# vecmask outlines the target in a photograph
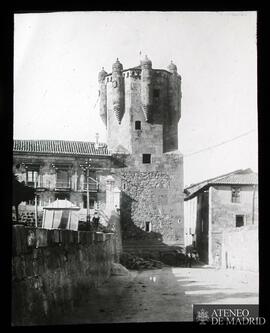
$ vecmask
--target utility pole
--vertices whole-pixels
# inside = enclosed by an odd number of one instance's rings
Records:
[[[35,177],[34,181],[35,195],[35,226],[37,229],[38,225],[38,220],[37,205],[37,192],[36,194],[37,188],[37,175],[35,174],[34,173]]]
[[[87,194],[87,214],[86,219],[87,223],[90,223],[90,215],[89,200],[89,169],[88,166],[86,171],[87,177],[86,176],[87,181],[87,190],[86,188]]]
[[[254,217],[255,203],[255,197],[256,185],[253,185],[253,191],[252,206],[252,224],[254,224]]]
[[[90,215],[89,198],[89,172],[91,165],[91,161],[93,161],[89,158],[90,159],[85,160],[85,163],[80,165],[80,166],[82,169],[86,174],[86,183],[87,201],[87,212],[86,219],[87,223],[90,223]]]

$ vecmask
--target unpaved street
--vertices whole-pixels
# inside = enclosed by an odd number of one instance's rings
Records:
[[[130,271],[129,276],[113,276],[101,287],[90,295],[87,303],[60,320],[62,324],[140,322],[192,321],[192,304],[209,303],[258,304],[258,274],[247,272],[215,270],[216,269],[201,267],[198,268],[166,268],[154,270],[140,271]]]

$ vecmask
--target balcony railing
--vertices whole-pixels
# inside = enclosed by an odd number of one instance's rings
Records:
[[[89,182],[88,189],[89,187],[89,192],[97,192],[98,190],[98,183],[93,182]],[[79,185],[79,190],[82,191],[87,191],[87,184],[86,182],[84,183]]]
[[[55,189],[66,190],[67,190],[71,189],[71,185],[70,181],[56,181],[55,185]]]
[[[39,189],[62,190],[71,190],[71,180],[67,181],[56,181],[56,182],[40,179],[38,178],[37,182],[32,181],[28,181],[26,185],[30,187],[36,188]],[[89,192],[97,192],[99,187],[97,182],[93,180],[89,180]],[[82,183],[78,182],[77,189],[77,191],[86,192],[87,190],[87,183],[85,182]],[[74,186],[74,190],[76,190],[75,188]]]

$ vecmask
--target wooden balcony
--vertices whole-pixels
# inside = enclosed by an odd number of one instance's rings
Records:
[[[98,190],[98,183],[97,183],[93,181],[89,181],[89,192],[97,192]],[[82,184],[79,184],[78,189],[80,191],[86,192],[87,190],[87,184],[86,182]]]
[[[55,190],[60,191],[67,191],[71,190],[71,182],[69,181],[56,181],[55,186]]]

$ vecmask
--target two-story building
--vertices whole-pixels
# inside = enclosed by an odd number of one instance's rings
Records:
[[[258,258],[255,252],[258,252],[258,175],[250,169],[238,170],[228,174],[217,177],[186,187],[184,191],[186,195],[184,203],[185,229],[185,245],[195,245],[199,254],[201,261],[211,265],[228,267],[230,266],[245,267],[245,261],[252,256],[254,261],[248,265],[255,267],[255,262]],[[228,241],[234,237],[234,242]]]
[[[104,209],[106,198],[106,181],[107,177],[110,173],[111,163],[111,156],[106,145],[101,143],[69,141],[47,140],[14,140],[13,155],[13,172],[17,176],[19,181],[23,181],[27,185],[36,188],[37,198],[37,204],[39,215],[39,222],[41,219],[42,208],[48,205],[52,202],[57,199],[61,200],[66,199],[70,201],[81,208],[81,219],[84,220],[86,216],[87,200],[87,182],[86,180],[88,168],[88,182],[89,204],[90,211],[94,209]],[[34,201],[21,203],[19,210],[21,220],[25,221],[33,219],[34,202]]]

